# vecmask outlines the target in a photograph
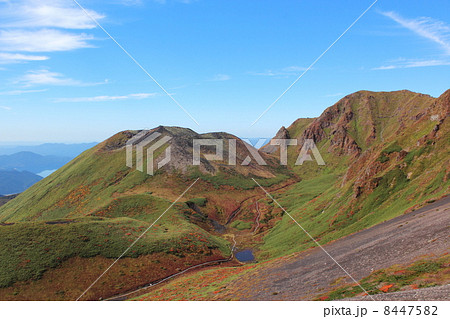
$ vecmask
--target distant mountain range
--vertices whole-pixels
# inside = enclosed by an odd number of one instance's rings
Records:
[[[53,156],[68,157],[73,158],[77,156],[81,153],[97,144],[95,141],[91,143],[68,144],[60,143],[47,143],[39,145],[27,146],[0,146],[0,155],[9,155],[21,152],[32,152],[40,155],[47,156]]]
[[[22,151],[24,152],[15,153],[11,155],[0,155],[0,170],[11,170],[26,171],[31,172],[37,174],[43,171],[56,169],[64,165],[69,162],[73,158],[69,157],[63,157],[51,155],[44,156],[31,152]]]
[[[39,176],[30,172],[25,171],[9,170],[0,170],[0,195],[5,195],[14,194],[22,192],[34,184],[43,178]]]
[[[0,194],[10,194],[22,192],[35,183],[55,171],[86,150],[96,145],[98,143],[67,144],[54,143],[49,143],[33,146],[0,146]]]

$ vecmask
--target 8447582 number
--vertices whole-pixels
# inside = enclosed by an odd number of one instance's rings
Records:
[[[406,315],[410,316],[413,315],[417,316],[422,315],[429,316],[427,315],[434,316],[438,316],[437,309],[438,311],[437,306],[422,306],[418,305],[416,306],[404,306],[400,307],[394,306],[395,307],[385,306],[384,309],[384,315]]]

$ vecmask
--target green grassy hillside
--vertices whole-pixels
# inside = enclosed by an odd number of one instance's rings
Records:
[[[450,90],[437,99],[407,91],[380,93],[361,91],[346,97],[328,109],[318,118],[306,126],[304,121],[297,120],[288,129],[291,138],[297,138],[301,143],[306,137],[314,139],[327,165],[322,167],[312,162],[306,162],[300,166],[294,166],[300,147],[290,147],[288,155],[291,169],[303,179],[288,190],[273,194],[279,203],[322,244],[385,221],[449,193],[450,185],[450,136],[448,119]],[[299,229],[293,226],[293,221],[286,215],[264,238],[264,243],[260,248],[261,257],[276,257],[311,247],[315,244]]]

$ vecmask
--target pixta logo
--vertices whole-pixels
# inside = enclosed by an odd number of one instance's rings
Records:
[[[201,146],[215,146],[215,154],[204,154],[204,157],[208,160],[224,161],[224,157],[223,153],[224,147],[224,140],[220,139],[193,139],[193,165],[200,165],[201,151],[200,152]],[[295,165],[301,165],[306,161],[314,161],[309,153],[310,150],[318,165],[326,165],[317,147],[312,139],[306,139],[302,147],[295,163]],[[297,139],[272,139],[269,144],[280,147],[280,165],[288,165],[287,154],[287,147],[297,145]],[[263,158],[257,149],[251,146],[247,142],[245,145],[249,154],[240,165],[247,166],[251,161],[252,156],[259,165],[267,165]],[[236,139],[228,139],[228,147],[229,145],[228,154],[228,165],[232,166],[236,165]],[[259,140],[257,144],[263,145]]]
[[[133,168],[133,151],[135,143],[139,142],[136,146],[136,169],[139,171],[144,172],[144,149],[162,135],[162,133],[154,132],[147,137],[144,137],[149,133],[148,129],[140,132],[126,142],[126,164],[128,167]],[[172,139],[170,136],[163,136],[152,145],[146,149],[146,158],[147,156],[146,169],[148,175],[153,175],[155,170],[154,167],[154,152],[158,149],[163,146]],[[171,147],[170,145],[165,148],[165,156],[162,160],[157,163],[157,169],[159,169],[165,165],[170,162],[171,156]]]
[[[207,146],[214,147],[215,151],[214,154],[208,153],[202,155],[206,160],[213,161],[222,161],[227,160],[230,166],[240,165],[244,166],[249,165],[253,158],[258,165],[267,165],[266,161],[257,149],[248,143],[244,143],[247,150],[248,154],[242,162],[237,163],[237,139],[227,139],[225,144],[223,139],[193,139],[193,153],[192,166],[198,166],[201,162],[201,146]],[[133,152],[136,148],[136,169],[144,173],[144,155],[146,155],[146,174],[153,175],[155,171],[154,156],[155,151],[168,143],[173,138],[169,136],[164,136],[160,133],[154,132],[149,135],[150,130],[143,130],[127,141],[126,146],[126,165],[133,169]],[[301,165],[306,161],[315,161],[319,165],[326,165],[317,147],[312,139],[306,139],[303,144],[295,163],[295,165]],[[288,146],[294,146],[298,143],[296,139],[272,139],[269,144],[275,146],[279,146],[280,161],[280,165],[287,165],[288,161],[287,156]],[[157,170],[170,162],[171,158],[171,146],[167,145],[165,149],[165,156],[157,164]],[[224,159],[224,144],[228,146],[228,158]],[[264,144],[265,140],[261,140],[255,145],[260,147]],[[310,156],[314,155],[314,160]]]

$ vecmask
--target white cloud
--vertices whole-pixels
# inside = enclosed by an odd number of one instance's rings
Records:
[[[8,91],[0,92],[0,95],[19,95],[31,93],[37,93],[47,91],[47,89],[41,89],[37,90],[18,90]]]
[[[306,70],[306,68],[297,66],[289,66],[281,69],[275,70],[268,70],[261,72],[250,72],[250,74],[260,76],[280,77],[284,77],[297,75],[302,72]]]
[[[108,82],[106,79],[104,82],[92,83],[87,83],[76,80],[66,77],[60,73],[54,72],[44,69],[40,70],[30,71],[15,82],[26,87],[40,85],[63,86],[90,86],[104,84]]]
[[[2,23],[3,27],[34,28],[38,28],[42,27],[47,28],[49,27],[69,29],[91,29],[96,27],[95,22],[88,16],[72,1],[50,0],[43,1],[41,0],[18,0],[20,1],[9,2],[0,15],[4,23]],[[92,10],[86,10],[95,20],[102,20],[105,16]]]
[[[53,100],[56,102],[103,102],[108,101],[127,100],[131,99],[138,100],[154,97],[158,94],[156,93],[135,93],[137,94],[133,94],[114,96],[102,96],[88,97],[66,98],[60,98]]]
[[[80,85],[80,82],[69,78],[64,77],[64,75],[55,72],[51,72],[47,70],[39,70],[37,71],[30,71],[17,81],[19,83],[25,86],[38,85],[55,85],[59,86],[64,85]]]
[[[95,38],[91,35],[82,33],[78,30],[88,29],[92,29],[96,27],[96,23],[72,1],[58,0],[26,0],[6,1],[0,0],[0,50],[4,52],[15,52],[15,55],[4,53],[0,53],[0,60],[2,64],[45,60],[50,57],[38,56],[30,56],[20,55],[20,53],[27,52],[44,52],[67,51],[83,48],[88,48],[93,47],[89,42]],[[92,10],[86,10],[95,20],[102,20],[105,16]]]
[[[0,52],[0,64],[6,64],[17,63],[33,61],[42,61],[47,60],[50,58],[46,56],[27,55],[16,53],[4,53]]]
[[[231,76],[230,76],[226,74],[217,74],[211,79],[209,80],[212,81],[227,81],[231,79]]]
[[[38,31],[26,30],[0,30],[0,46],[3,51],[15,51],[40,52],[67,51],[82,48],[86,48],[93,47],[87,41],[93,39],[92,35],[83,34],[76,34],[58,30],[48,29],[36,30]]]
[[[402,17],[398,14],[392,11],[390,12],[380,12],[385,16],[391,19],[402,26],[412,31],[416,34],[433,42],[439,45],[444,51],[445,49],[446,54],[450,54],[450,27],[446,24],[444,22],[427,17],[422,17],[415,19],[407,19]]]
[[[12,108],[7,106],[1,106],[0,104],[0,109],[1,109],[9,111],[13,109]]]
[[[399,59],[396,61],[394,61],[389,64],[371,69],[374,70],[389,70],[393,69],[410,68],[424,67],[441,66],[445,66],[450,65],[450,61],[440,60],[413,60]]]

